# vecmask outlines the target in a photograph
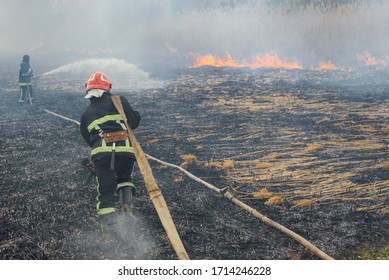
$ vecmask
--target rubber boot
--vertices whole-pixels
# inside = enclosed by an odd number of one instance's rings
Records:
[[[19,104],[24,104],[25,102],[26,94],[26,90],[23,86],[21,87],[20,88],[20,92],[19,101],[18,99]]]
[[[133,197],[135,193],[135,188],[131,186],[126,186],[119,189],[119,196],[122,213],[123,212],[131,217],[132,215],[133,199]]]
[[[100,215],[99,218],[99,222],[101,227],[101,231],[104,235],[104,233],[108,233],[108,234],[115,231],[114,229],[118,222],[117,223],[117,218],[115,213],[109,213],[111,214]]]

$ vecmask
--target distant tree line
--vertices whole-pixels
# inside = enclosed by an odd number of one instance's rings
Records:
[[[314,6],[331,7],[335,7],[340,5],[351,4],[364,3],[386,1],[384,0],[211,0],[213,1],[205,0],[191,0],[187,1],[177,0],[171,0],[171,5],[174,10],[185,10],[217,8],[234,8],[241,5],[253,5],[262,2],[265,4],[272,6],[282,6],[297,7]]]
[[[334,7],[347,4],[363,3],[372,2],[369,0],[266,0],[267,3],[273,5],[280,5],[299,6],[301,7],[306,6],[317,6]]]
[[[340,5],[377,2],[384,2],[389,0],[210,0],[168,0],[164,1],[156,0],[150,0],[146,1],[138,1],[136,7],[147,7],[148,10],[158,9],[158,7],[168,6],[173,10],[179,12],[184,12],[196,10],[215,9],[219,8],[232,9],[242,5],[257,5],[262,3],[269,6],[292,7],[306,7],[310,6],[331,7],[336,7]],[[37,0],[32,2],[26,1],[23,5],[27,5],[29,10],[39,9],[41,11],[50,10],[51,12],[58,13],[77,8],[89,5],[88,2],[93,2],[93,0],[84,1],[70,0]],[[117,7],[132,7],[133,5],[129,0],[115,0],[114,2]],[[18,3],[11,0],[7,0],[11,3]]]

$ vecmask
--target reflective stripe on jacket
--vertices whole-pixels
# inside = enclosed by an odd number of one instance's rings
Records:
[[[26,86],[31,85],[31,77],[33,76],[33,72],[28,62],[23,62],[20,64],[19,71],[19,85],[22,86]]]
[[[110,156],[112,151],[112,143],[106,143],[103,138],[103,133],[121,130],[126,130],[125,124],[123,119],[117,111],[111,99],[112,95],[108,92],[106,92],[99,98],[93,97],[89,100],[92,102],[82,115],[81,119],[80,130],[85,141],[92,149],[91,153],[92,159],[96,159],[107,156]],[[132,109],[128,101],[123,96],[121,99],[128,123],[132,130],[139,126],[140,116],[138,112]],[[134,151],[129,140],[116,142],[115,152],[121,155],[134,157]]]

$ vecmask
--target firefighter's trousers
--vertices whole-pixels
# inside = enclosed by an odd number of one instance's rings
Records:
[[[111,213],[115,212],[115,207],[116,201],[115,196],[115,192],[119,190],[120,188],[134,186],[132,180],[132,172],[135,160],[134,158],[123,156],[116,154],[115,157],[115,169],[111,171],[110,167],[111,157],[104,157],[94,161],[95,170],[97,178],[97,214],[102,215]]]
[[[28,96],[28,90],[30,93],[30,97],[33,98],[33,89],[31,85],[22,85],[24,86],[20,86],[20,91],[19,102],[24,102],[26,98],[30,98]]]

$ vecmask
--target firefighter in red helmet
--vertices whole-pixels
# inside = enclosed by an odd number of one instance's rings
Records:
[[[103,229],[109,232],[114,226],[116,222],[115,215],[115,192],[121,194],[129,191],[133,194],[135,190],[132,180],[132,171],[135,160],[133,149],[126,133],[124,138],[118,139],[114,142],[109,142],[105,136],[108,133],[113,134],[126,131],[126,127],[122,118],[113,103],[111,97],[111,84],[107,75],[101,72],[96,72],[91,75],[86,84],[86,93],[85,98],[90,99],[90,104],[82,114],[80,128],[81,134],[86,143],[92,148],[91,155],[94,166],[97,182],[97,213]],[[124,96],[120,97],[129,126],[133,129],[138,127],[140,120],[140,114],[132,108],[130,104]]]

